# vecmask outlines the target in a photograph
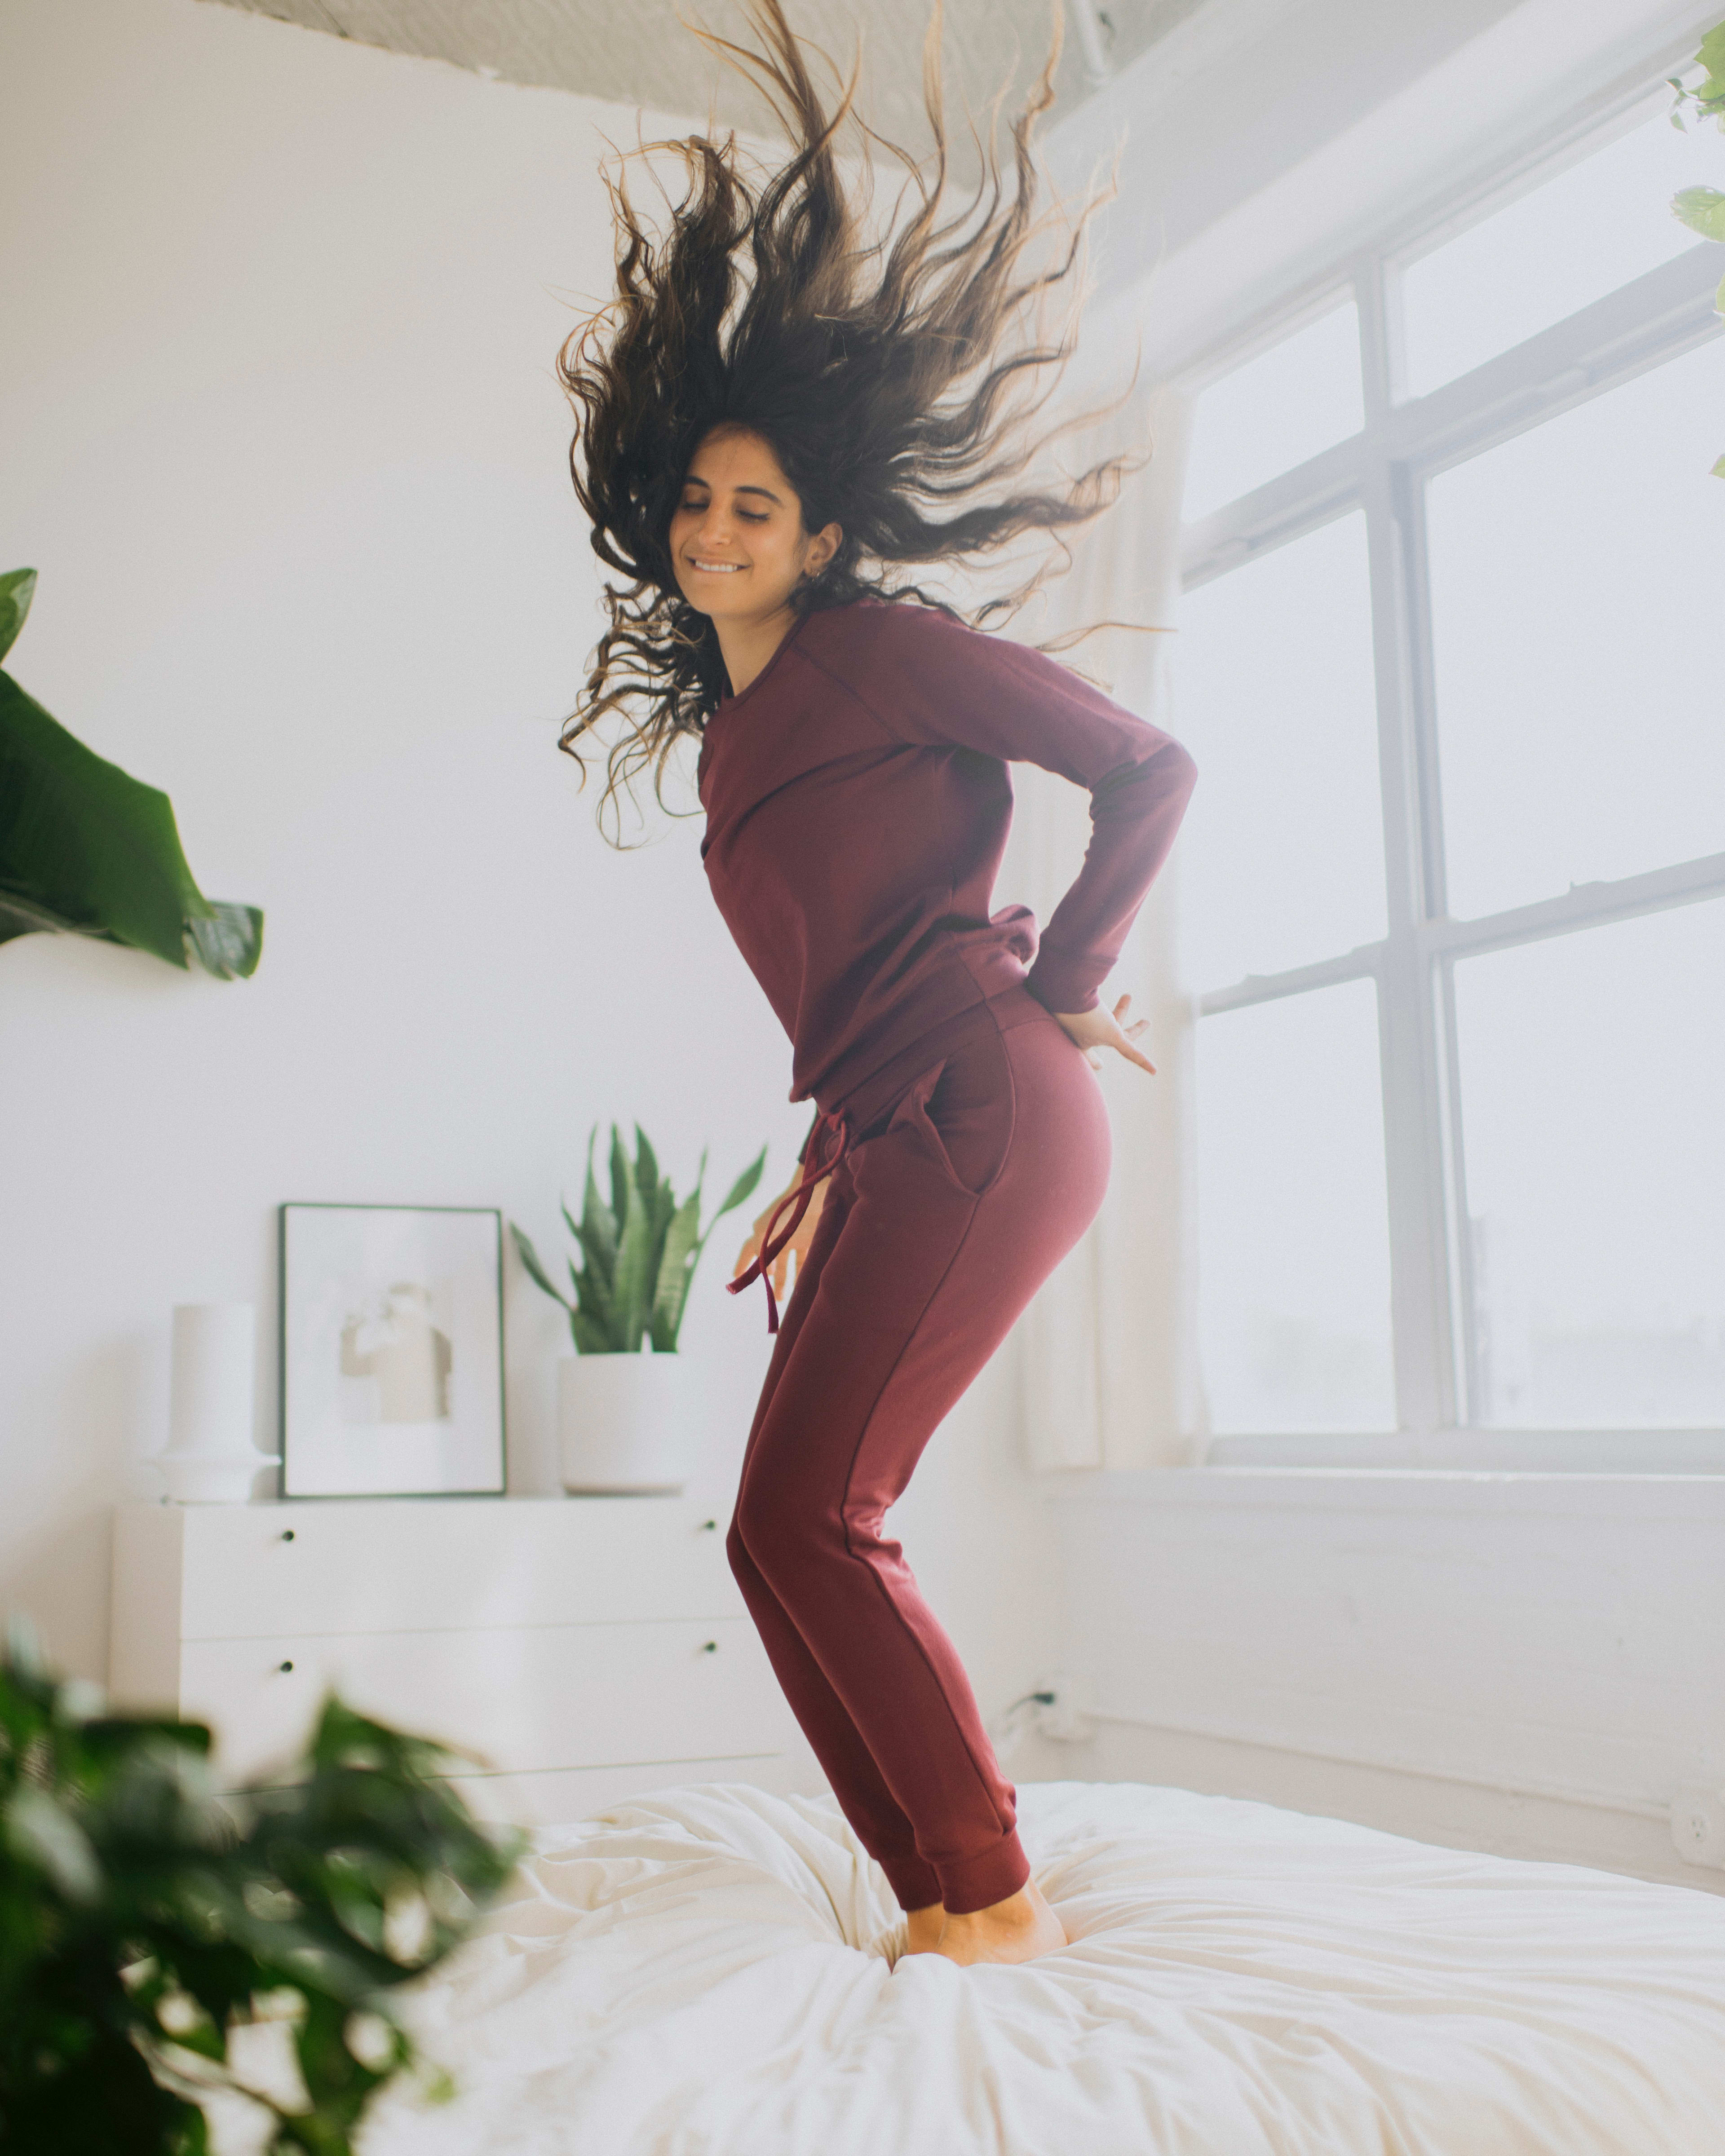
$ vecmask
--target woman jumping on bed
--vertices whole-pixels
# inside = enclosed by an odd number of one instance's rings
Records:
[[[564,747],[608,711],[627,721],[610,772],[663,765],[680,735],[697,737],[703,865],[720,911],[793,1042],[791,1099],[818,1105],[797,1175],[743,1250],[732,1290],[798,1260],[783,1323],[767,1278],[771,1356],[748,1440],[727,1550],[780,1683],[846,1815],[908,1914],[908,1947],[965,1963],[1023,1961],[1066,1943],[1015,1833],[1015,1791],[999,1770],[964,1669],[884,1524],[927,1441],[1100,1209],[1112,1154],[1097,1050],[1153,1072],[1122,994],[1108,1010],[1097,995],[1175,834],[1196,775],[1183,747],[1035,649],[991,636],[892,572],[903,565],[956,562],[1093,516],[1115,497],[1118,459],[1054,492],[999,489],[1028,467],[1022,386],[1070,351],[1006,336],[1075,266],[1081,216],[1052,270],[1030,272],[1033,121],[1049,104],[1058,47],[1019,117],[1009,187],[993,161],[969,208],[946,222],[936,13],[926,95],[937,144],[932,187],[901,151],[916,193],[884,246],[868,240],[834,155],[850,90],[828,115],[775,0],[753,0],[765,54],[722,45],[775,101],[793,152],[764,182],[749,178],[732,140],[675,142],[690,184],[655,234],[617,182],[618,296],[567,342],[560,365],[578,416],[571,467],[598,554],[624,578]],[[1040,932],[1028,907],[988,909],[1010,824],[1010,761],[1031,761],[1090,790],[1093,832],[1081,872]],[[1035,581],[973,616],[1012,610]]]

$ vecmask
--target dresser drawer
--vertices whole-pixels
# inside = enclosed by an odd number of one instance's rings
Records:
[[[187,1640],[680,1619],[697,1620],[745,1614],[726,1559],[724,1518],[683,1501],[661,1498],[556,1498],[186,1507],[181,1512],[179,1637]]]
[[[285,1763],[305,1740],[326,1690],[334,1686],[356,1710],[478,1755],[478,1763],[497,1772],[526,1772],[774,1753],[803,1743],[752,1625],[745,1618],[468,1630],[298,1635],[186,1643],[181,1651],[180,1712],[214,1728],[218,1770],[228,1782],[255,1778]]]

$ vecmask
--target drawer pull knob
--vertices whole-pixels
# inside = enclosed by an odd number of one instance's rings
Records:
[[[701,1524],[701,1532],[711,1532],[716,1530],[717,1522],[714,1519],[710,1518],[704,1521]]]
[[[279,1666],[279,1671],[283,1674],[290,1673],[294,1671],[295,1664],[291,1659],[283,1661]]]
[[[285,1543],[292,1543],[295,1538],[295,1532],[290,1528],[281,1532],[280,1539]]]
[[[704,1645],[701,1652],[708,1654],[713,1654],[718,1652],[718,1642],[711,1640]]]

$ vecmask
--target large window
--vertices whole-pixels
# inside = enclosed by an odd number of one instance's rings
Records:
[[[1662,84],[1546,162],[1353,262],[1297,309],[1203,362],[1185,508],[1184,601],[1173,664],[1175,724],[1202,770],[1182,843],[1182,961],[1198,1005],[1199,1322],[1215,1460],[1286,1457],[1301,1435],[1355,1436],[1357,1458],[1415,1439],[1725,1431],[1725,482],[1709,472],[1725,446],[1725,326],[1712,308],[1725,247],[1693,239],[1666,207],[1680,186],[1725,183],[1725,145],[1713,131],[1674,131]]]

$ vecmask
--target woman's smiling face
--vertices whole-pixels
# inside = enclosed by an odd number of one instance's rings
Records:
[[[761,438],[737,427],[710,431],[691,459],[670,531],[670,545],[678,586],[692,608],[716,620],[764,621],[783,609],[802,577],[818,575],[837,551],[843,534],[835,522],[811,536],[803,527],[802,506],[770,446]]]

